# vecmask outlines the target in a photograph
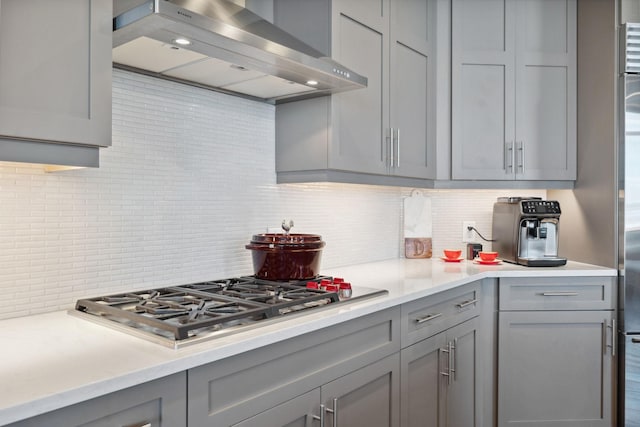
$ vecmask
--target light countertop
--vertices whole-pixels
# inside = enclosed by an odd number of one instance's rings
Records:
[[[0,425],[20,420],[201,365],[320,329],[328,326],[459,286],[482,278],[505,277],[617,276],[617,270],[585,264],[572,262],[563,267],[529,268],[503,263],[499,265],[484,266],[465,260],[460,263],[448,263],[437,259],[397,259],[338,268],[328,269],[323,274],[344,278],[355,286],[388,289],[388,295],[337,306],[259,327],[179,349],[171,349],[70,315],[64,311],[0,321],[0,340],[2,344],[0,370]]]

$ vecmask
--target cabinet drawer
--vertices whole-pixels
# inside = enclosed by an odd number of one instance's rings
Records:
[[[402,305],[401,340],[401,344],[403,348],[440,332],[474,317],[480,314],[481,292],[481,282],[478,281],[460,288],[444,292]]]
[[[554,277],[550,278],[503,278],[499,280],[499,307],[500,311],[517,310],[611,310],[615,308],[616,280],[612,277]]]

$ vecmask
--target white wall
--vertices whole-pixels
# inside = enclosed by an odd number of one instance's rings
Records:
[[[266,231],[266,226],[278,226],[284,218],[296,221],[293,231],[319,233],[327,243],[322,261],[324,268],[402,256],[401,231],[402,200],[412,189],[404,188],[329,184],[276,185],[275,168],[274,106],[121,71],[114,70],[113,99],[113,146],[101,151],[101,168],[45,173],[37,165],[0,164],[0,319],[70,308],[78,298],[252,273],[250,255],[244,246],[253,234]],[[476,219],[478,228],[490,236],[492,203],[497,196],[523,193],[510,191],[442,191],[426,191],[433,201],[434,233],[434,254],[439,255],[443,247],[460,247],[461,220]],[[525,195],[545,195],[541,192],[528,191]]]

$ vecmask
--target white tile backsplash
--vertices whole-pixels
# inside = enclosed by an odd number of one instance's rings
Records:
[[[113,88],[113,146],[101,151],[101,168],[45,173],[38,165],[0,164],[0,319],[71,308],[76,298],[252,273],[250,254],[244,247],[252,235],[280,225],[284,218],[296,221],[293,231],[319,233],[327,243],[321,263],[325,268],[402,256],[402,200],[412,189],[404,188],[331,184],[276,184],[274,106],[114,69]],[[479,230],[490,235],[492,203],[497,196],[523,193],[511,191],[458,191],[432,190],[423,192],[433,199],[434,256],[445,247],[460,247],[461,220],[475,220]],[[545,195],[540,190],[526,195]]]

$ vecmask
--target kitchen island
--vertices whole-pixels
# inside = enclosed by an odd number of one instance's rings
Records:
[[[0,339],[4,342],[0,370],[0,425],[4,425],[199,367],[329,328],[430,297],[487,279],[550,278],[615,278],[617,270],[573,262],[561,267],[529,268],[507,264],[485,266],[466,260],[459,263],[446,263],[439,259],[396,259],[380,262],[330,269],[322,273],[344,278],[356,285],[389,290],[387,295],[327,308],[176,350],[143,340],[70,315],[65,311],[0,321]]]

